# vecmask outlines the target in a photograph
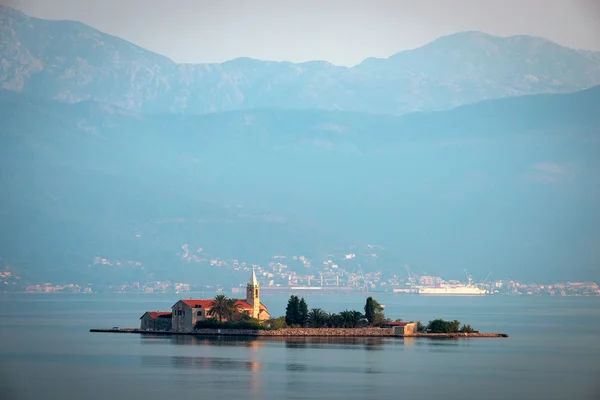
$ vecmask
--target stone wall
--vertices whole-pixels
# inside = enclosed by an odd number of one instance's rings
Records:
[[[413,337],[434,338],[484,338],[507,337],[509,336],[507,334],[499,333],[421,333],[417,332],[409,336]]]
[[[393,328],[285,328],[277,330],[256,330],[234,329],[201,329],[194,332],[196,334],[209,335],[264,336],[293,336],[297,337],[304,336],[346,337],[379,337],[394,336]]]
[[[417,328],[417,323],[410,323],[406,325],[402,334],[407,336],[412,335],[416,332]]]
[[[147,314],[144,314],[140,320],[140,329],[143,330],[154,330],[155,328],[154,320]]]
[[[156,318],[154,329],[160,331],[171,331],[172,329],[172,318],[170,317],[161,317],[163,316]]]
[[[191,332],[193,328],[192,320],[193,318],[193,312],[192,308],[180,300],[172,308],[172,330],[175,332]]]
[[[172,320],[171,316],[159,316],[158,318],[154,319],[147,314],[145,314],[141,319],[141,323],[140,330],[163,331],[172,331]]]
[[[417,323],[407,323],[406,325],[402,326],[396,326],[392,328],[395,334],[399,336],[410,336],[414,334],[416,330],[417,326]]]
[[[255,336],[259,335],[261,331],[257,330],[245,329],[198,329],[193,332],[194,334],[207,335],[215,335],[236,336]]]
[[[392,328],[285,328],[283,329],[268,331],[260,331],[260,336],[322,336],[355,337],[394,336]]]

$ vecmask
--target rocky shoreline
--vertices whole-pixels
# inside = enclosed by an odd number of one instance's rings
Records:
[[[417,333],[410,335],[406,335],[406,337],[414,337],[437,338],[489,338],[504,337],[508,337],[508,335],[503,333]]]
[[[508,337],[508,334],[498,333],[416,333],[407,335],[395,334],[392,328],[286,328],[275,330],[257,330],[235,329],[202,329],[191,332],[183,332],[161,331],[142,330],[134,328],[123,328],[119,329],[90,329],[90,332],[115,333],[128,333],[162,335],[181,335],[204,336],[249,336],[272,337],[400,337],[441,339],[478,338],[491,338]]]

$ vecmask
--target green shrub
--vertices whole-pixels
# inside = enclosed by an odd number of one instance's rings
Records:
[[[441,319],[435,319],[437,320],[430,321],[427,327],[427,330],[433,333],[455,333],[459,332],[460,322],[456,320],[452,321],[445,321]]]
[[[201,321],[197,321],[194,327],[196,330],[201,329],[234,329],[257,330],[265,330],[269,328],[255,321],[250,321],[228,322],[230,321],[221,322],[215,319],[212,318]]]
[[[285,317],[277,317],[279,318],[275,318],[265,321],[265,325],[268,329],[273,330],[282,329],[287,327],[287,325],[285,321]]]

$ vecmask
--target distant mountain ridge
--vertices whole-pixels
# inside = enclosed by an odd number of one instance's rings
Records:
[[[545,280],[599,280],[600,200],[597,173],[600,169],[600,86],[576,93],[526,96],[486,101],[449,110],[398,116],[338,111],[274,109],[240,110],[203,115],[146,115],[91,101],[71,105],[1,90],[0,96],[0,172],[0,226],[0,257],[41,280],[63,278],[112,282],[150,276],[159,279],[207,281],[206,266],[181,261],[178,255],[184,243],[222,257],[265,263],[271,254],[320,255],[347,243],[377,243],[387,248],[388,260],[377,260],[376,268],[395,274],[405,262],[431,274],[450,275],[465,268],[479,277],[492,270],[496,279],[510,276],[538,282],[542,273]],[[144,269],[96,267],[96,275],[88,266],[94,257],[121,260],[140,260]],[[215,267],[209,276],[213,283],[226,272]]]
[[[544,39],[528,36],[496,37],[478,32],[465,32],[443,37],[417,49],[402,52],[385,59],[368,59],[352,68],[342,67],[319,61],[296,64],[288,62],[275,62],[241,58],[218,64],[177,64],[165,57],[77,22],[67,21],[50,21],[33,18],[6,6],[0,6],[0,86],[5,89],[69,103],[90,100],[146,113],[189,113],[194,114],[271,107],[354,111],[389,114],[442,110],[483,100],[529,94],[574,92],[600,84],[600,53],[568,49]]]

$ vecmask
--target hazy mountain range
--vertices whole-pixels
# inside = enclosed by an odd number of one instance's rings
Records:
[[[276,253],[323,254],[341,244],[375,242],[389,248],[394,260],[427,266],[429,271],[447,272],[460,271],[466,266],[476,274],[489,271],[531,278],[597,277],[600,245],[600,187],[598,183],[600,134],[600,87],[574,94],[529,96],[485,102],[431,114],[411,114],[401,117],[315,110],[252,110],[201,116],[128,114],[116,108],[87,102],[71,105],[26,99],[10,92],[2,92],[1,187],[9,189],[0,201],[1,249],[6,259],[58,276],[83,272],[93,256],[140,259],[152,270],[176,276],[177,253],[183,243],[205,248],[211,253],[258,262]],[[396,263],[381,268],[399,268]]]
[[[538,281],[600,279],[600,184],[600,86],[570,94],[518,94],[570,92],[600,83],[599,53],[570,50],[535,37],[498,38],[478,33],[457,34],[385,60],[370,59],[351,69],[321,63],[291,64],[242,59],[215,65],[181,65],[78,23],[42,21],[2,6],[0,78],[0,189],[0,257],[32,279],[123,280],[153,274],[156,279],[218,280],[228,273],[215,268],[210,273],[178,260],[182,244],[203,248],[211,254],[262,263],[275,253],[318,256],[353,243],[378,243],[387,248],[387,256],[376,265],[390,273],[409,263],[421,271],[459,276],[465,267],[479,276],[493,270],[495,278],[510,276]],[[143,268],[88,268],[95,257],[142,260]],[[507,97],[440,111],[434,110],[496,97]],[[417,108],[427,111],[398,115]]]
[[[530,36],[496,37],[478,32],[461,33],[441,38],[421,48],[396,54],[386,59],[368,59],[353,68],[342,67],[319,61],[298,64],[287,62],[272,62],[241,58],[218,64],[177,64],[166,58],[77,22],[40,20],[0,5],[0,86],[5,89],[66,102],[94,100],[145,113],[168,112],[202,113],[266,107],[305,108],[399,114],[414,111],[440,110],[488,99],[539,93],[560,93],[576,91],[600,84],[600,53],[565,48],[544,39]]]

